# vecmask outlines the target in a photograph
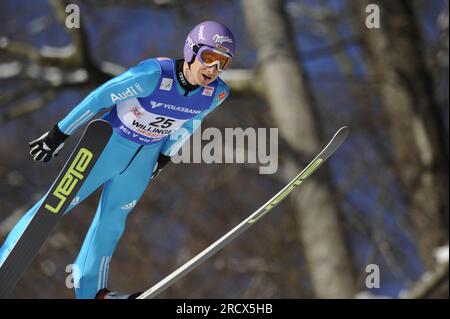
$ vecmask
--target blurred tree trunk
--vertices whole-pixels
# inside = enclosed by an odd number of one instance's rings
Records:
[[[381,27],[377,29],[368,29],[364,31],[369,58],[369,64],[376,76],[384,110],[392,139],[394,149],[395,163],[410,209],[412,222],[417,233],[418,250],[425,267],[429,269],[433,267],[432,249],[447,242],[448,225],[445,221],[448,217],[448,156],[445,140],[446,133],[441,120],[434,94],[432,77],[427,67],[418,22],[415,17],[411,2],[407,0],[379,0],[375,2],[380,6],[381,18]],[[358,0],[358,8],[363,27],[367,14],[364,9],[373,0]]]
[[[292,34],[288,17],[283,6],[283,1],[273,0],[244,0],[242,4],[247,27],[257,49],[261,78],[265,85],[266,97],[270,105],[275,122],[273,126],[277,126],[281,135],[298,154],[305,155],[302,159],[292,157],[289,162],[295,169],[294,174],[301,170],[299,163],[303,159],[312,159],[322,145],[320,138],[319,120],[314,111],[315,107],[311,92],[305,80],[305,76],[299,67],[299,60],[296,53],[295,40]],[[349,298],[355,295],[355,282],[352,274],[352,270],[339,220],[336,203],[328,184],[313,178],[303,185],[301,189],[292,196],[299,228],[299,232],[315,293],[318,298]]]

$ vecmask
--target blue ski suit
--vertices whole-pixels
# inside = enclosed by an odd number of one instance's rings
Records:
[[[228,97],[229,91],[225,83],[219,78],[207,86],[201,86],[185,96],[176,76],[175,61],[167,58],[156,58],[146,60],[108,81],[93,91],[64,118],[58,124],[61,131],[69,135],[92,118],[100,111],[112,106],[111,110],[103,116],[113,127],[113,134],[85,182],[67,210],[66,213],[87,197],[99,187],[103,185],[101,197],[96,213],[75,263],[74,279],[76,298],[93,298],[100,289],[107,287],[109,264],[116,246],[124,230],[127,216],[136,205],[152,178],[152,172],[160,153],[169,156],[175,155],[197,127],[195,120],[203,120],[205,116],[219,105]],[[16,224],[0,249],[0,265],[2,264],[44,199],[43,197]]]

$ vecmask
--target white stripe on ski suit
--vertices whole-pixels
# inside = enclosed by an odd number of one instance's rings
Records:
[[[99,269],[98,284],[98,290],[105,288],[106,288],[107,279],[107,275],[109,271],[109,264],[111,257],[112,256],[103,256],[102,259]]]
[[[71,124],[67,130],[67,135],[71,135],[81,124],[89,120],[94,114],[93,112],[88,110],[79,118],[73,123]]]

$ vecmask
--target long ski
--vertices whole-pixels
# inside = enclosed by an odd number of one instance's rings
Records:
[[[152,287],[140,295],[137,299],[148,299],[153,298],[185,276],[214,254],[219,251],[270,211],[292,192],[296,187],[300,185],[314,172],[340,147],[347,137],[349,130],[345,125],[337,131],[331,140],[319,154],[290,182],[286,186],[267,202],[238,225],[193,258]]]
[[[86,179],[91,170],[110,138],[112,133],[112,129],[108,122],[101,120],[94,120],[89,124],[80,140],[55,181],[38,210],[0,267],[0,298],[7,298],[11,294],[22,275],[25,271],[52,230],[62,218],[65,211],[76,195]]]

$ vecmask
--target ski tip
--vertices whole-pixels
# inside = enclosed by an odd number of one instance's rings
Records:
[[[103,119],[95,119],[91,121],[88,125],[96,125],[111,126],[111,124],[107,121]]]
[[[341,145],[347,138],[349,134],[349,130],[348,126],[341,126],[343,127],[339,128],[335,134],[330,142],[336,145]]]
[[[113,130],[111,124],[107,121],[103,119],[95,119],[88,124],[88,127],[86,130],[89,128],[90,129],[96,130],[99,132],[101,131],[111,135]]]
[[[347,126],[341,126],[343,127],[339,128],[337,132],[335,133],[334,138],[336,137],[340,137],[342,139],[346,139],[349,134],[349,127]]]

